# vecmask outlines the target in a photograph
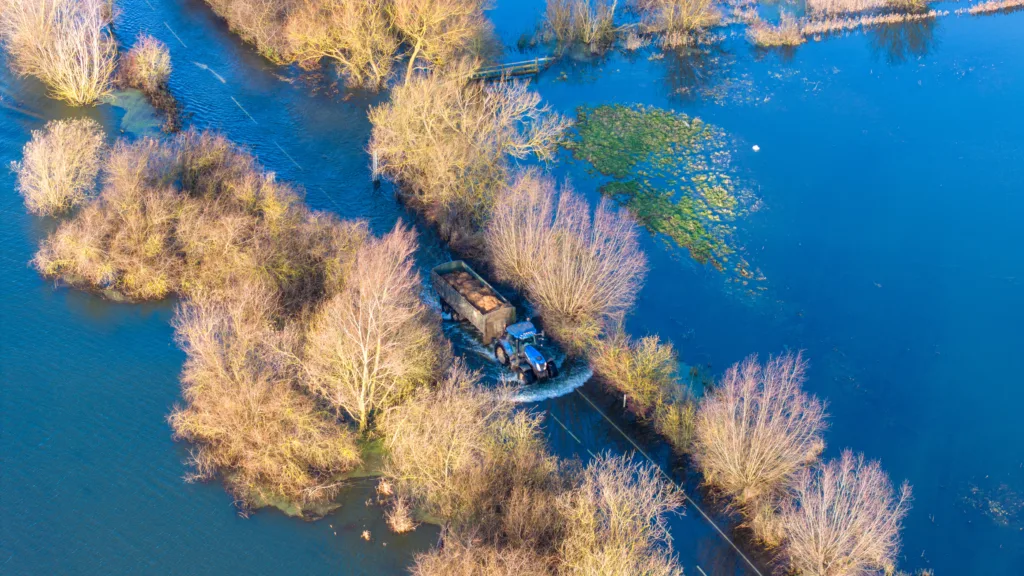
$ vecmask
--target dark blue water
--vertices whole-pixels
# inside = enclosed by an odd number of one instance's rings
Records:
[[[537,86],[546,100],[568,115],[580,104],[643,102],[695,114],[723,128],[735,141],[734,166],[765,207],[736,224],[748,260],[765,272],[767,290],[758,299],[729,288],[722,274],[700,267],[656,238],[645,241],[652,271],[628,327],[633,334],[656,333],[675,341],[684,362],[710,364],[717,372],[748,354],[803,348],[812,365],[808,387],[830,402],[829,456],[848,446],[880,459],[895,479],[910,479],[917,499],[904,532],[905,569],[932,567],[940,574],[1024,574],[1024,447],[1017,413],[1022,402],[1024,246],[1024,117],[1018,109],[1024,93],[1024,13],[994,17],[945,18],[928,28],[858,34],[805,45],[789,55],[759,53],[732,37],[712,56],[655,60],[614,56],[599,62],[569,61],[542,75]],[[355,486],[338,514],[314,524],[266,511],[240,519],[219,484],[183,484],[185,446],[173,442],[164,418],[179,397],[177,375],[183,359],[168,324],[174,304],[117,305],[48,284],[26,265],[52,222],[28,217],[5,170],[1,175],[0,288],[0,574],[162,574],[399,573],[415,552],[433,546],[437,532],[422,527],[407,538],[386,533],[378,509],[366,507],[367,486]],[[176,69],[170,83],[196,126],[215,128],[253,149],[268,167],[306,187],[308,204],[346,216],[367,218],[379,233],[404,216],[386,186],[376,192],[369,183],[365,110],[382,96],[340,91],[330,74],[315,77],[272,67],[233,37],[199,0],[122,1],[121,40],[146,30],[169,44]],[[0,161],[16,160],[30,130],[70,113],[94,115],[116,133],[123,113],[110,107],[71,112],[45,98],[37,82],[12,78],[6,70],[0,77]],[[536,405],[553,415],[545,424],[556,450],[564,454],[633,449],[574,392]],[[692,508],[672,524],[676,550],[691,574],[698,564],[709,574],[751,573]],[[542,2],[501,2],[491,14],[500,36],[510,43],[534,24]],[[597,181],[570,160],[553,167],[556,176],[570,175],[579,189],[596,197]],[[445,258],[444,248],[424,229],[420,259],[423,267]],[[374,542],[358,540],[362,529],[372,530]]]

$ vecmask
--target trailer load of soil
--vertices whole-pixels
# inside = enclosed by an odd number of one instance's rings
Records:
[[[469,301],[479,311],[486,314],[500,307],[502,302],[496,293],[467,271],[458,270],[443,275],[444,280]]]

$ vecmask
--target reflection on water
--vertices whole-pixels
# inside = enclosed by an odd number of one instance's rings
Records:
[[[938,19],[925,19],[900,23],[888,24],[872,27],[867,31],[871,48],[876,57],[883,58],[890,64],[900,64],[912,59],[919,59],[925,57],[939,45],[935,35],[935,30],[938,23]]]

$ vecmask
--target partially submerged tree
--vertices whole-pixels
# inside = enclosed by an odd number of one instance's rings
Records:
[[[477,39],[487,31],[489,24],[483,13],[486,0],[390,0],[391,21],[410,47],[405,81],[406,85],[412,80],[417,61],[422,58],[436,68],[453,63]]]
[[[664,343],[656,336],[649,336],[634,342],[622,329],[612,331],[611,335],[597,343],[589,356],[595,371],[605,382],[626,396],[633,408],[640,416],[647,417],[660,404],[673,388],[679,387],[678,376],[678,361],[674,349],[670,343]]]
[[[12,162],[12,168],[17,174],[17,189],[24,198],[29,211],[38,215],[52,216],[64,213],[83,203],[93,192],[100,169],[105,146],[103,130],[97,122],[88,118],[49,121],[42,130],[32,130],[32,139],[24,146],[22,162]]]
[[[309,67],[323,58],[334,59],[348,79],[350,85],[375,89],[383,87],[391,76],[401,40],[394,32],[388,14],[388,0],[305,0],[298,4],[283,27],[290,52],[290,59]]]
[[[281,498],[304,505],[329,501],[340,488],[337,476],[356,467],[361,461],[354,433],[336,423],[330,415],[318,409],[314,401],[296,390],[293,371],[280,349],[291,347],[294,336],[274,329],[271,321],[278,304],[272,291],[256,284],[241,286],[230,302],[183,303],[175,322],[179,342],[188,356],[182,376],[182,393],[187,405],[175,407],[169,419],[177,438],[192,442],[191,462],[194,468],[191,479],[206,480],[220,475],[233,494],[246,506],[256,506]]]
[[[164,43],[149,35],[140,34],[135,43],[122,60],[122,74],[127,85],[140,90],[148,94],[152,94],[164,89],[171,73],[171,60],[169,51]]]
[[[727,370],[712,393],[702,400],[697,415],[694,456],[707,481],[735,499],[741,507],[778,493],[791,483],[800,471],[817,457],[823,448],[824,406],[818,399],[802,391],[806,365],[799,354],[787,353],[771,359],[762,367],[755,356],[749,356],[741,365],[734,365]]]
[[[704,30],[717,24],[722,18],[714,0],[633,0],[632,5],[633,9],[640,14],[642,26],[647,32],[661,35],[662,44],[670,48],[693,43],[695,36]]]
[[[559,498],[559,511],[566,521],[565,536],[559,551],[559,574],[584,576],[599,575],[641,574],[653,576],[682,576],[683,571],[672,554],[667,523],[668,516],[682,505],[682,495],[672,484],[666,483],[657,467],[635,462],[628,456],[617,457],[602,455],[591,461],[581,474],[575,486]]]
[[[548,0],[545,15],[545,26],[560,44],[566,45],[578,42],[589,46],[592,52],[599,52],[612,44],[615,38],[614,18],[618,0]]]
[[[847,449],[841,457],[800,473],[792,488],[792,499],[783,506],[782,521],[787,537],[784,550],[790,565],[795,573],[807,576],[854,576],[878,572],[893,573],[900,546],[899,534],[902,522],[910,508],[911,488],[905,481],[897,493],[877,461],[866,462],[863,455],[855,456]]]
[[[558,339],[572,348],[582,350],[592,345],[603,328],[631,308],[646,273],[646,259],[639,246],[635,222],[627,211],[615,208],[610,200],[603,199],[592,213],[587,201],[568,186],[564,186],[557,198],[553,182],[530,171],[521,175],[504,193],[486,230],[486,241],[491,260],[499,278],[525,290],[544,316],[544,325]]]
[[[352,275],[343,290],[328,301],[313,319],[307,335],[303,363],[308,388],[336,410],[344,413],[358,423],[360,431],[367,431],[373,416],[398,404],[417,388],[428,384],[436,377],[443,350],[434,320],[420,298],[421,280],[413,268],[412,255],[417,245],[413,230],[399,223],[393,231],[379,240],[370,240],[357,251]]]
[[[510,158],[523,159],[532,155],[542,160],[550,159],[569,124],[568,120],[541,104],[539,95],[520,82],[485,84],[471,80],[472,65],[463,64],[446,74],[434,73],[417,77],[408,83],[393,90],[390,102],[371,109],[369,117],[373,126],[370,150],[378,155],[382,171],[402,184],[414,206],[440,225],[445,236],[455,239],[461,234],[473,234],[490,212],[496,193],[508,176]]]
[[[76,106],[90,105],[109,92],[116,64],[117,47],[110,30],[112,11],[108,0],[5,0],[0,8],[0,39],[8,53],[12,67],[17,74],[36,77],[48,86],[53,96]]]

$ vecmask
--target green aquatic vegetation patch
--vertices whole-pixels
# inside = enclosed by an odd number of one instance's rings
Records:
[[[735,258],[736,248],[732,245],[733,223],[744,211],[750,196],[739,189],[732,174],[728,140],[723,130],[681,113],[655,107],[617,105],[584,106],[577,109],[576,135],[566,145],[576,159],[589,163],[593,171],[613,179],[601,187],[601,191],[632,211],[643,226],[689,252],[696,261],[724,270],[730,265],[743,278],[753,277],[742,258]]]

